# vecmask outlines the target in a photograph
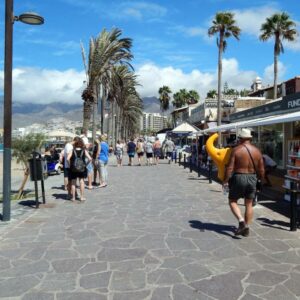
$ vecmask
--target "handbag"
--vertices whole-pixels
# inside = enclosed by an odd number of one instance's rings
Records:
[[[250,152],[248,148],[246,147],[248,146],[243,145],[246,149],[251,159],[255,172],[257,176],[256,190],[260,192],[262,191],[262,182],[259,178],[258,180],[258,173],[256,167],[254,163],[254,161]]]

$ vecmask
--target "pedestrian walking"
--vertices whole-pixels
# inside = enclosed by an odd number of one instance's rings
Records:
[[[133,162],[133,159],[135,155],[136,149],[136,144],[134,142],[134,138],[132,137],[128,143],[127,146],[127,151],[129,159],[129,164],[127,165],[132,166]]]
[[[79,179],[80,191],[80,201],[85,201],[84,194],[84,180],[87,176],[86,162],[90,163],[92,159],[85,147],[83,140],[79,137],[75,137],[74,139],[74,143],[73,150],[68,154],[67,159],[70,169],[71,189],[72,201],[75,201],[76,189],[76,183],[77,179]]]
[[[92,150],[92,155],[93,173],[93,180],[92,185],[98,187],[96,186],[100,185],[100,174],[98,170],[99,170],[99,165],[98,167],[99,162],[98,158],[99,154],[99,146],[100,140],[99,142],[99,137],[97,136],[94,142],[94,144]],[[97,177],[99,177],[99,185],[97,182]]]
[[[136,150],[138,158],[138,165],[141,166],[143,161],[144,151],[145,145],[142,138],[139,138],[137,142],[137,146]]]
[[[164,144],[164,151],[166,154],[167,160],[168,158],[168,162],[170,165],[171,161],[173,152],[175,149],[175,145],[173,141],[172,141],[170,137],[168,137]]]
[[[157,138],[156,136],[155,141],[153,145],[154,153],[155,164],[158,165],[160,157],[161,157],[161,143],[158,137]]]
[[[264,179],[264,167],[262,155],[259,149],[251,144],[252,137],[250,129],[242,128],[238,135],[239,143],[236,147],[232,149],[231,155],[227,166],[223,183],[223,188],[225,189],[229,188],[229,204],[232,212],[237,219],[239,223],[238,229],[236,230],[235,235],[249,236],[249,224],[251,223],[253,216],[253,200],[256,194],[258,180]],[[244,198],[245,204],[245,213],[243,217],[237,202],[239,198]]]
[[[152,141],[149,139],[148,139],[145,145],[145,149],[147,161],[147,165],[150,166],[154,165],[153,164],[153,151],[154,153],[153,145]]]
[[[68,198],[71,199],[71,184],[70,171],[70,167],[69,163],[67,159],[68,155],[72,152],[73,148],[73,142],[67,142],[65,145],[64,149],[61,151],[60,158],[60,162],[63,166],[64,174],[64,188],[67,192],[68,190]]]
[[[117,161],[117,165],[118,167],[122,166],[122,162],[124,150],[124,145],[125,147],[124,143],[119,140],[118,139],[115,147],[115,151],[114,151]]]
[[[94,189],[93,188],[92,184],[93,170],[93,166],[92,161],[86,162],[87,172],[88,186],[86,187],[90,190]],[[82,129],[81,132],[81,136],[80,136],[83,141],[84,145],[87,151],[90,147],[90,144],[88,140],[87,134],[87,130],[86,129]]]
[[[103,188],[107,186],[108,176],[108,172],[107,168],[109,157],[109,146],[106,141],[107,141],[107,136],[103,134],[100,138],[99,151],[99,155],[98,157],[99,163],[98,165],[100,169],[99,168],[100,178],[100,188]]]

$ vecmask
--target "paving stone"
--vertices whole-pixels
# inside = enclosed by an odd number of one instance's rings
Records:
[[[53,300],[55,299],[55,295],[54,294],[39,292],[32,292],[25,294],[22,298],[22,300]]]
[[[98,273],[89,275],[85,275],[80,278],[80,286],[85,289],[94,289],[98,288],[107,287],[108,286],[111,275],[111,272],[101,272],[103,273]]]
[[[77,276],[75,273],[71,273],[59,274],[61,273],[55,274],[51,274],[49,273],[44,277],[39,288],[43,291],[52,291],[56,292],[63,291],[71,291],[75,290],[76,286],[76,282]]]
[[[196,247],[189,239],[181,238],[167,238],[166,241],[167,244],[171,251],[172,250],[191,250],[196,249]]]
[[[47,250],[47,251],[44,258],[48,260],[54,260],[66,258],[77,258],[78,256],[78,255],[75,251],[67,249],[49,249],[51,250]]]
[[[183,266],[188,264],[192,262],[192,260],[190,259],[186,259],[178,257],[169,257],[171,258],[166,258],[163,263],[160,267],[163,268],[169,268],[176,269]]]
[[[300,274],[298,273],[292,273],[290,274],[291,278],[284,283],[284,284],[292,293],[298,297],[300,297]]]
[[[146,267],[141,259],[138,260],[130,260],[118,262],[111,262],[110,265],[110,270],[115,270],[123,272],[130,272],[134,270],[140,269],[144,269]]]
[[[198,291],[202,292],[207,295],[213,297],[217,299],[237,299],[243,294],[243,290],[241,282],[245,277],[247,273],[237,272],[232,272],[216,276],[215,276],[210,279],[206,279],[198,281],[193,282],[189,284],[190,286]]]
[[[141,247],[149,249],[161,249],[166,248],[166,245],[164,239],[164,235],[160,234],[147,234],[149,235],[145,235],[137,239],[132,245],[132,247]]]
[[[177,284],[176,286],[175,284],[172,290],[172,295],[174,300],[212,300],[214,299],[188,286],[181,284]]]
[[[21,277],[11,278],[7,279],[0,282],[0,297],[18,297],[25,293],[36,286],[39,283],[37,279],[33,276],[25,276],[23,277],[19,276]]]
[[[259,295],[264,294],[268,292],[272,289],[272,287],[268,287],[260,285],[251,284],[246,287],[245,292],[246,293],[253,295]]]
[[[74,292],[70,293],[58,293],[57,296],[57,300],[106,300],[108,299],[106,295],[99,294],[99,293],[81,292]]]
[[[0,270],[2,270],[10,268],[10,263],[8,259],[0,259]]]
[[[142,248],[122,249],[111,249],[103,248],[98,255],[98,260],[101,261],[120,261],[130,259],[134,259],[141,258],[145,256],[147,252],[147,250]]]
[[[144,290],[142,291],[125,292],[119,293],[114,293],[112,299],[115,300],[140,300],[147,299],[151,293],[151,291],[149,290]]]
[[[68,235],[68,237],[74,240],[81,240],[93,238],[96,238],[97,236],[96,232],[95,232],[91,230],[83,230],[79,232],[78,232]]]
[[[212,275],[209,269],[206,267],[202,265],[198,264],[189,264],[179,268],[179,272],[183,275],[187,282],[188,281],[189,282],[198,280],[209,277],[211,275]]]
[[[273,251],[273,252],[280,251],[288,251],[290,247],[290,246],[283,242],[279,240],[261,240],[258,242],[266,248]]]
[[[261,271],[253,271],[251,272],[249,277],[246,280],[246,282],[254,284],[258,284],[266,286],[273,286],[282,282],[286,280],[288,277],[287,275],[279,274],[274,272],[263,270],[259,270]]]
[[[276,285],[268,294],[264,294],[263,297],[263,299],[270,300],[281,300],[285,299],[292,300],[297,300],[298,298],[294,295],[285,287],[281,285]]]
[[[42,261],[32,262],[9,269],[0,272],[0,276],[1,278],[8,277],[16,277],[34,274],[47,272],[49,269],[49,263],[44,260],[40,260]]]
[[[145,272],[144,272],[140,270],[135,270],[131,272],[124,272],[114,271],[112,274],[111,282],[110,283],[110,290],[115,291],[122,291],[139,290],[145,288]]]
[[[52,261],[51,263],[53,268],[57,273],[63,273],[76,272],[90,261],[89,259],[63,259],[61,260]]]
[[[89,263],[87,264],[79,270],[79,273],[82,275],[86,275],[98,273],[105,271],[107,271],[107,263],[105,262],[96,262],[92,263]]]
[[[124,237],[124,236],[122,237],[109,239],[102,242],[101,241],[101,245],[102,247],[111,248],[128,248],[130,245],[132,243],[137,239],[136,236],[130,236]]]
[[[244,295],[241,299],[242,300],[259,300],[263,299],[250,294],[248,294]]]
[[[159,300],[166,299],[164,300],[171,299],[171,292],[169,287],[160,287],[162,288],[157,288],[154,290],[150,299],[153,300]]]

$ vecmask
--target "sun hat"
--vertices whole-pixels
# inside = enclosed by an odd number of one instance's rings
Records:
[[[242,128],[242,130],[241,128],[238,134],[238,138],[245,139],[250,139],[252,138],[251,131],[251,130],[246,128]]]

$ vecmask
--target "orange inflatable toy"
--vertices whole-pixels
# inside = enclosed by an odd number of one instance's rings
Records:
[[[224,180],[225,174],[225,167],[229,160],[231,149],[229,148],[223,148],[219,149],[214,146],[215,141],[218,139],[218,133],[216,133],[211,136],[208,139],[206,143],[206,149],[209,155],[217,166],[218,170],[218,178],[222,181]]]

